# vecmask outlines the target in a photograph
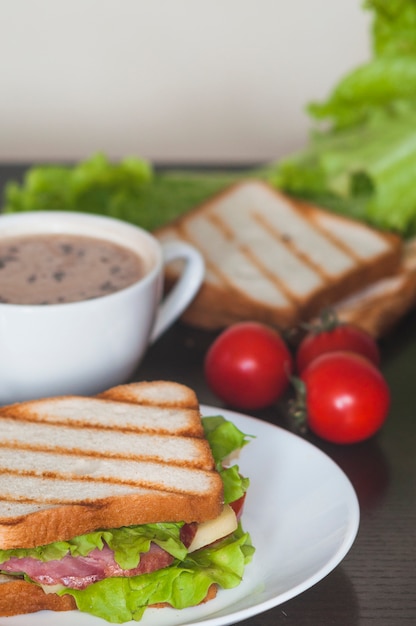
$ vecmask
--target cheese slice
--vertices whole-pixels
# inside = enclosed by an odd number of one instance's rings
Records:
[[[48,594],[56,594],[66,589],[65,585],[60,584],[57,584],[53,585],[40,585],[45,593]]]
[[[199,524],[197,531],[192,542],[188,549],[189,553],[199,549],[216,541],[234,532],[238,525],[237,519],[233,509],[230,505],[226,504],[223,509],[222,513],[216,518]]]

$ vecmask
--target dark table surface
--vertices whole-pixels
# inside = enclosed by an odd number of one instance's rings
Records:
[[[382,354],[382,369],[391,389],[392,403],[388,420],[375,438],[366,442],[350,446],[331,445],[310,436],[306,438],[330,457],[343,469],[355,488],[360,505],[360,527],[355,543],[341,564],[319,583],[299,596],[266,612],[242,622],[246,626],[270,626],[274,625],[319,626],[339,625],[344,626],[391,626],[416,625],[416,313],[408,316],[399,327],[381,342]],[[215,335],[187,327],[179,323],[167,332],[148,352],[137,373],[137,379],[165,378],[188,384],[195,389],[201,403],[219,407],[223,406],[207,387],[203,376],[202,365],[205,351]],[[288,427],[284,414],[276,408],[251,414],[283,428]]]
[[[360,525],[357,537],[351,549],[342,562],[325,578],[307,591],[287,602],[242,622],[243,626],[372,626],[416,625],[416,312],[412,312],[381,342],[382,360],[381,368],[389,384],[392,396],[391,410],[387,421],[376,437],[361,444],[346,446],[331,445],[307,435],[307,439],[328,455],[343,469],[355,488],[360,505]],[[204,379],[202,366],[204,355],[215,335],[177,323],[151,347],[136,374],[135,379],[168,379],[184,383],[194,388],[201,403],[221,407],[221,403],[209,390]],[[251,415],[285,428],[289,427],[285,417],[276,407]],[[0,166],[0,190],[7,179],[20,175],[24,167]]]

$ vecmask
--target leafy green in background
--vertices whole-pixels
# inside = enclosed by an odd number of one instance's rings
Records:
[[[407,0],[367,0],[363,7],[372,12],[372,59],[343,77],[324,103],[310,103],[307,110],[317,126],[312,130],[308,146],[302,151],[284,159],[271,168],[271,182],[282,190],[351,216],[360,218],[380,228],[394,230],[406,236],[416,234],[416,2]]]
[[[405,236],[416,235],[416,0],[366,0],[363,7],[372,13],[372,59],[342,78],[325,102],[311,102],[307,109],[314,124],[307,147],[300,152],[255,170],[238,172],[212,171],[156,171],[145,161],[136,157],[127,158],[118,163],[111,163],[102,153],[74,166],[40,165],[29,169],[22,183],[11,182],[5,187],[3,212],[39,210],[68,210],[104,214],[153,230],[169,222],[242,178],[262,178],[289,194],[312,201],[319,205],[365,221],[379,228],[395,231]]]
[[[134,158],[127,158],[116,164],[111,164],[103,154],[97,154],[90,159],[73,166],[53,165],[42,165],[31,168],[27,171],[22,185],[12,181],[6,186],[4,212],[39,210],[75,210],[116,215],[138,194],[148,185],[152,178],[151,168],[145,161]]]
[[[86,160],[74,165],[62,165],[44,164],[32,167],[27,171],[21,184],[12,180],[5,186],[3,212],[7,213],[24,211],[47,210],[77,211],[101,214],[121,219],[143,227],[151,231],[168,222],[238,180],[241,174],[227,172],[157,172],[144,160],[133,156],[116,163],[110,161],[104,154],[99,153]]]

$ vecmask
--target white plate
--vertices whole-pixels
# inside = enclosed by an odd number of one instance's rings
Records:
[[[234,422],[242,431],[256,437],[242,451],[238,463],[243,474],[249,477],[251,482],[243,517],[244,527],[251,535],[256,552],[252,561],[247,567],[244,579],[239,588],[219,592],[216,599],[202,606],[178,611],[171,609],[148,609],[140,623],[143,626],[173,626],[196,624],[200,626],[223,626],[241,621],[280,604],[310,588],[335,568],[345,556],[354,541],[359,526],[359,509],[356,495],[347,477],[333,461],[315,447],[296,436],[268,423],[234,412],[203,406],[204,415],[220,414]],[[101,626],[107,622],[89,615],[71,612],[62,613],[40,612],[35,614],[0,619],[0,624],[6,626]]]

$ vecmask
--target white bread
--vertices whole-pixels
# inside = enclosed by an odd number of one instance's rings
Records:
[[[203,254],[207,269],[204,284],[182,318],[186,323],[203,328],[217,329],[241,320],[250,319],[272,324],[282,329],[289,329],[318,314],[323,309],[382,278],[395,274],[399,269],[402,246],[400,238],[388,233],[382,233],[359,222],[290,198],[260,180],[246,180],[229,188],[155,233],[160,240],[183,239],[195,245]],[[178,269],[177,264],[169,266],[166,275],[168,285],[176,280]]]
[[[200,522],[217,517],[222,509],[222,481],[215,469],[211,452],[203,434],[199,409],[195,395],[187,386],[157,381],[130,384],[117,387],[94,398],[70,397],[54,398],[12,405],[0,409],[0,548],[32,547],[70,538],[96,529],[163,521]],[[174,408],[176,395],[179,407]]]

